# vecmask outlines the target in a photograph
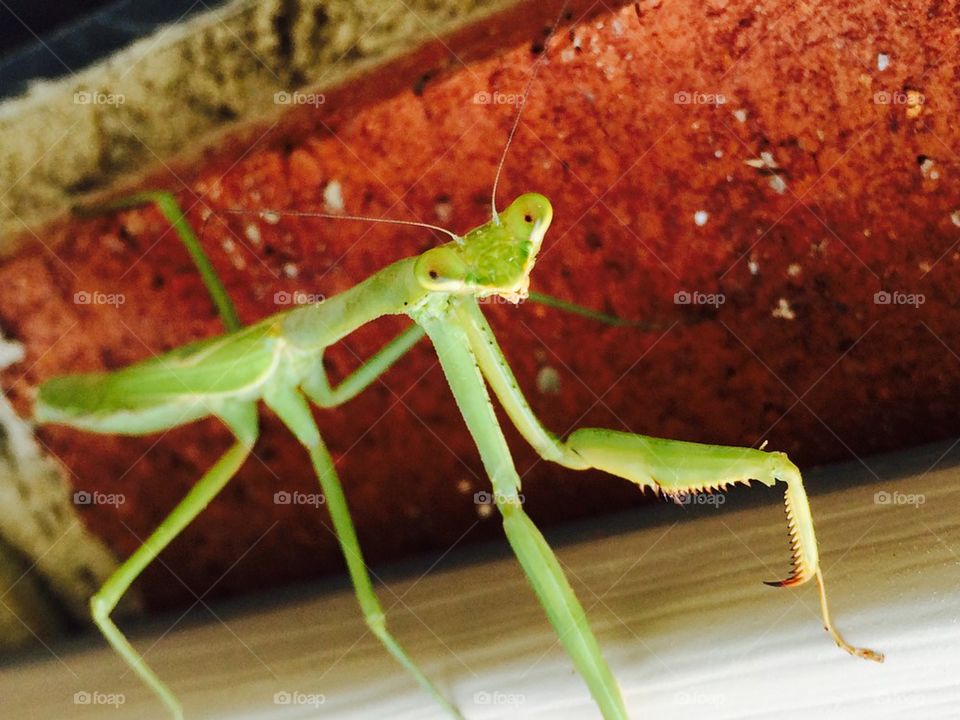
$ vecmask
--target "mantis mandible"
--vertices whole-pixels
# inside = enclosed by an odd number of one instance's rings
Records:
[[[521,103],[494,179],[491,220],[462,235],[440,228],[451,241],[390,265],[346,291],[317,304],[280,312],[242,328],[230,300],[174,197],[164,192],[146,192],[97,208],[97,212],[155,202],[190,252],[229,332],[113,372],[80,374],[50,379],[39,388],[34,417],[41,423],[58,423],[93,432],[133,435],[154,433],[208,417],[218,418],[234,435],[233,444],[193,487],[169,515],[90,600],[93,619],[111,645],[176,718],[183,718],[182,705],[112,621],[111,614],[132,583],[171,541],[201,513],[248,458],[258,438],[258,402],[264,402],[296,437],[308,454],[323,493],[366,624],[386,649],[453,718],[463,715],[427,677],[390,632],[366,565],[333,461],[321,437],[309,405],[328,409],[346,402],[363,391],[426,335],[434,346],[448,384],[489,476],[506,537],[558,636],[606,720],[627,719],[626,705],[580,604],[549,545],[521,506],[519,477],[491,402],[490,390],[522,436],[542,458],[573,470],[596,468],[667,496],[709,491],[755,480],[769,486],[784,482],[787,523],[792,552],[792,571],[785,580],[768,584],[786,587],[816,580],[824,625],[839,647],[856,656],[882,662],[883,654],[849,645],[831,623],[810,507],[799,470],[784,453],[677,441],[597,428],[580,428],[564,439],[548,431],[533,413],[478,303],[494,296],[516,303],[529,296],[530,276],[553,216],[550,200],[536,192],[520,195],[502,211],[496,210],[496,190],[506,154],[520,118]],[[330,384],[321,359],[326,349],[367,323],[387,314],[407,315],[413,323],[337,386]]]

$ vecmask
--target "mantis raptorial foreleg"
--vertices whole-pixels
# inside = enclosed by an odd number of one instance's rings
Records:
[[[786,483],[785,506],[793,559],[793,571],[786,580],[766,583],[776,586],[798,585],[815,578],[817,582],[824,626],[841,648],[853,655],[876,661],[884,660],[881,653],[849,644],[834,626],[830,617],[811,512],[799,469],[782,453],[747,448],[710,445],[657,438],[596,428],[577,428],[564,442],[544,428],[529,406],[486,320],[475,301],[465,300],[456,304],[454,311],[464,330],[482,372],[518,430],[543,458],[573,469],[596,468],[671,496],[723,489],[728,485],[756,480],[770,486],[779,481]]]
[[[458,710],[450,703],[407,654],[386,627],[386,617],[374,590],[368,569],[364,561],[345,497],[331,457],[323,441],[304,396],[292,386],[277,382],[266,389],[263,400],[306,448],[321,486],[334,526],[335,534],[345,557],[350,577],[367,626],[397,661],[409,671],[423,687],[455,718],[463,718]]]
[[[174,695],[149,666],[111,619],[110,615],[122,597],[136,579],[158,554],[194,520],[236,473],[249,455],[258,435],[256,404],[244,403],[224,409],[221,417],[236,437],[236,441],[205,474],[149,537],[111,576],[91,599],[90,603],[93,619],[105,637],[131,668],[158,696],[176,719],[183,717],[182,707]]]
[[[627,713],[619,688],[589,626],[584,612],[549,545],[521,507],[518,496],[520,481],[492,406],[483,379],[463,328],[436,317],[427,317],[417,321],[422,323],[435,347],[446,377],[462,415],[475,442],[493,486],[496,502],[504,520],[503,524],[508,540],[561,642],[586,682],[606,720],[627,719]]]

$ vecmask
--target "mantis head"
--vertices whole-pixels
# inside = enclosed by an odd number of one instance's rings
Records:
[[[471,294],[481,297],[499,295],[513,302],[518,302],[528,296],[529,274],[533,267],[544,236],[552,220],[552,206],[547,198],[537,193],[527,193],[516,198],[509,206],[490,221],[470,231],[459,241],[451,242],[427,251],[419,257],[415,267],[417,281],[429,291],[459,294]]]

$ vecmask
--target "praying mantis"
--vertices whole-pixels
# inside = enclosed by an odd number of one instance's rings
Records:
[[[531,275],[555,212],[548,198],[535,192],[522,194],[499,212],[496,203],[497,183],[523,107],[521,102],[494,180],[489,221],[462,234],[431,226],[449,235],[450,241],[393,263],[346,291],[317,303],[280,312],[242,328],[231,301],[173,195],[148,191],[96,208],[99,212],[155,202],[189,250],[228,330],[224,335],[199,341],[114,372],[78,374],[50,379],[40,386],[35,408],[35,420],[100,433],[135,435],[154,433],[208,417],[218,418],[233,434],[233,444],[199,480],[177,506],[90,600],[92,618],[111,645],[175,718],[185,717],[180,702],[116,626],[110,614],[139,575],[211,502],[248,458],[258,438],[258,404],[268,406],[304,447],[319,482],[365,622],[384,647],[452,717],[463,718],[456,705],[436,687],[391,633],[363,556],[335,466],[314,420],[311,406],[334,408],[356,397],[425,337],[432,343],[453,396],[487,472],[506,537],[560,641],[606,720],[628,718],[626,704],[581,606],[550,546],[522,507],[519,476],[491,401],[495,397],[516,429],[543,459],[572,470],[598,469],[668,496],[716,490],[735,483],[785,484],[785,506],[792,553],[792,572],[774,586],[793,586],[816,581],[824,626],[839,647],[858,657],[882,662],[882,654],[850,645],[832,624],[810,508],[799,469],[782,452],[677,441],[597,428],[579,428],[563,439],[546,429],[533,412],[482,311],[481,301],[497,298],[516,303],[530,296]],[[326,349],[382,315],[407,315],[413,323],[339,384],[331,385],[321,360]]]

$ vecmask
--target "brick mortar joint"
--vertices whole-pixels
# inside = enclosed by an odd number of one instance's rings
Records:
[[[65,78],[34,83],[23,96],[0,103],[0,132],[7,140],[0,149],[0,185],[4,190],[0,213],[0,257],[10,254],[31,237],[30,232],[57,218],[92,191],[130,185],[171,158],[196,155],[215,144],[222,133],[263,121],[264,100],[279,92],[303,89],[320,90],[338,86],[425,44],[517,4],[518,0],[446,0],[442,3],[412,2],[416,24],[410,24],[411,13],[392,15],[375,2],[352,2],[348,0],[301,0],[298,13],[290,17],[284,0],[254,3],[249,0],[235,0],[228,5],[160,29],[107,58]]]

